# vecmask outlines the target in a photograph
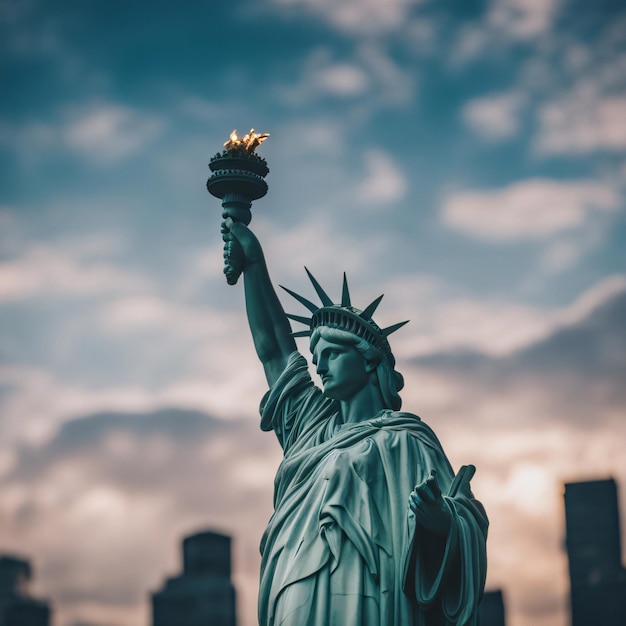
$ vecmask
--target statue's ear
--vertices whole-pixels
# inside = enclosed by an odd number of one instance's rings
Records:
[[[371,361],[366,360],[365,363],[365,371],[368,373],[376,372],[377,364]]]

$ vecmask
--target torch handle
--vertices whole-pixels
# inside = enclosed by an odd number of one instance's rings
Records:
[[[236,284],[243,270],[243,253],[240,244],[233,238],[225,241],[224,248],[224,272],[228,284],[232,285]]]
[[[244,268],[244,255],[240,243],[228,232],[224,237],[225,242],[224,247],[224,272],[228,284],[232,285],[236,284]],[[247,226],[251,220],[251,202],[239,194],[229,193],[224,196],[222,204],[223,209],[222,216],[225,219],[229,217],[234,221],[243,223]]]

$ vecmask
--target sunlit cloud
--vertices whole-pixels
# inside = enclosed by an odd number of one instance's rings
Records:
[[[540,239],[561,231],[580,227],[595,214],[616,212],[620,204],[619,194],[609,185],[594,181],[573,181],[563,182],[545,179],[532,179],[515,183],[500,189],[459,192],[448,197],[442,208],[441,216],[446,225],[472,236],[491,241],[508,241],[518,239]]]
[[[68,422],[45,446],[24,447],[11,473],[2,479],[3,492],[8,494],[0,503],[0,512],[5,520],[3,543],[25,542],[39,555],[37,575],[40,589],[63,603],[63,619],[101,620],[114,615],[134,620],[147,618],[148,604],[145,599],[177,565],[176,551],[182,534],[204,527],[208,522],[235,535],[235,561],[241,564],[237,577],[242,612],[249,621],[254,613],[260,533],[271,507],[272,476],[279,459],[279,447],[270,435],[262,433],[254,422],[222,422],[199,412],[174,410],[149,413],[100,413]],[[58,541],[59,536],[73,536],[72,543]],[[120,563],[129,559],[133,562],[119,572]],[[41,533],[40,525],[45,518],[48,532]],[[76,571],[84,572],[79,581],[75,580]]]
[[[386,301],[400,303],[394,307],[393,316],[382,321],[390,324],[398,319],[413,319],[408,337],[397,343],[396,352],[403,359],[449,351],[475,351],[495,357],[508,355],[544,339],[561,328],[579,323],[606,302],[622,294],[626,289],[626,276],[616,275],[601,281],[582,293],[568,305],[561,308],[539,307],[507,300],[458,298],[445,295],[445,286],[413,279],[391,281],[386,290]]]

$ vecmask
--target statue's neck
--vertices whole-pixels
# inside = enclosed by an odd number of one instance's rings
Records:
[[[385,408],[378,388],[373,383],[364,387],[349,399],[340,401],[340,410],[343,423],[358,423],[372,418]]]

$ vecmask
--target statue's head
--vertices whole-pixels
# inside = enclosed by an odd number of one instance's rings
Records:
[[[350,348],[360,355],[363,364],[354,364],[355,373],[352,378],[357,379],[361,374],[372,384],[378,389],[383,406],[395,410],[400,410],[402,402],[398,392],[403,388],[404,383],[402,375],[394,369],[376,346],[355,334],[340,328],[325,326],[317,326],[311,335],[310,346],[316,366],[318,359],[316,352],[320,345],[321,339],[327,347],[333,345]]]
[[[352,306],[345,274],[344,278],[341,304],[334,304],[315,279],[307,270],[308,275],[322,303],[320,307],[291,291],[283,287],[289,293],[308,308],[313,314],[311,318],[288,314],[290,318],[310,326],[308,330],[293,333],[294,336],[311,336],[311,351],[315,354],[316,347],[320,339],[339,345],[354,347],[362,356],[368,370],[372,372],[371,382],[378,387],[384,407],[399,410],[401,406],[401,400],[398,394],[404,384],[402,375],[395,370],[395,361],[387,337],[408,322],[400,322],[382,330],[371,317],[382,299],[382,295],[361,311]]]

